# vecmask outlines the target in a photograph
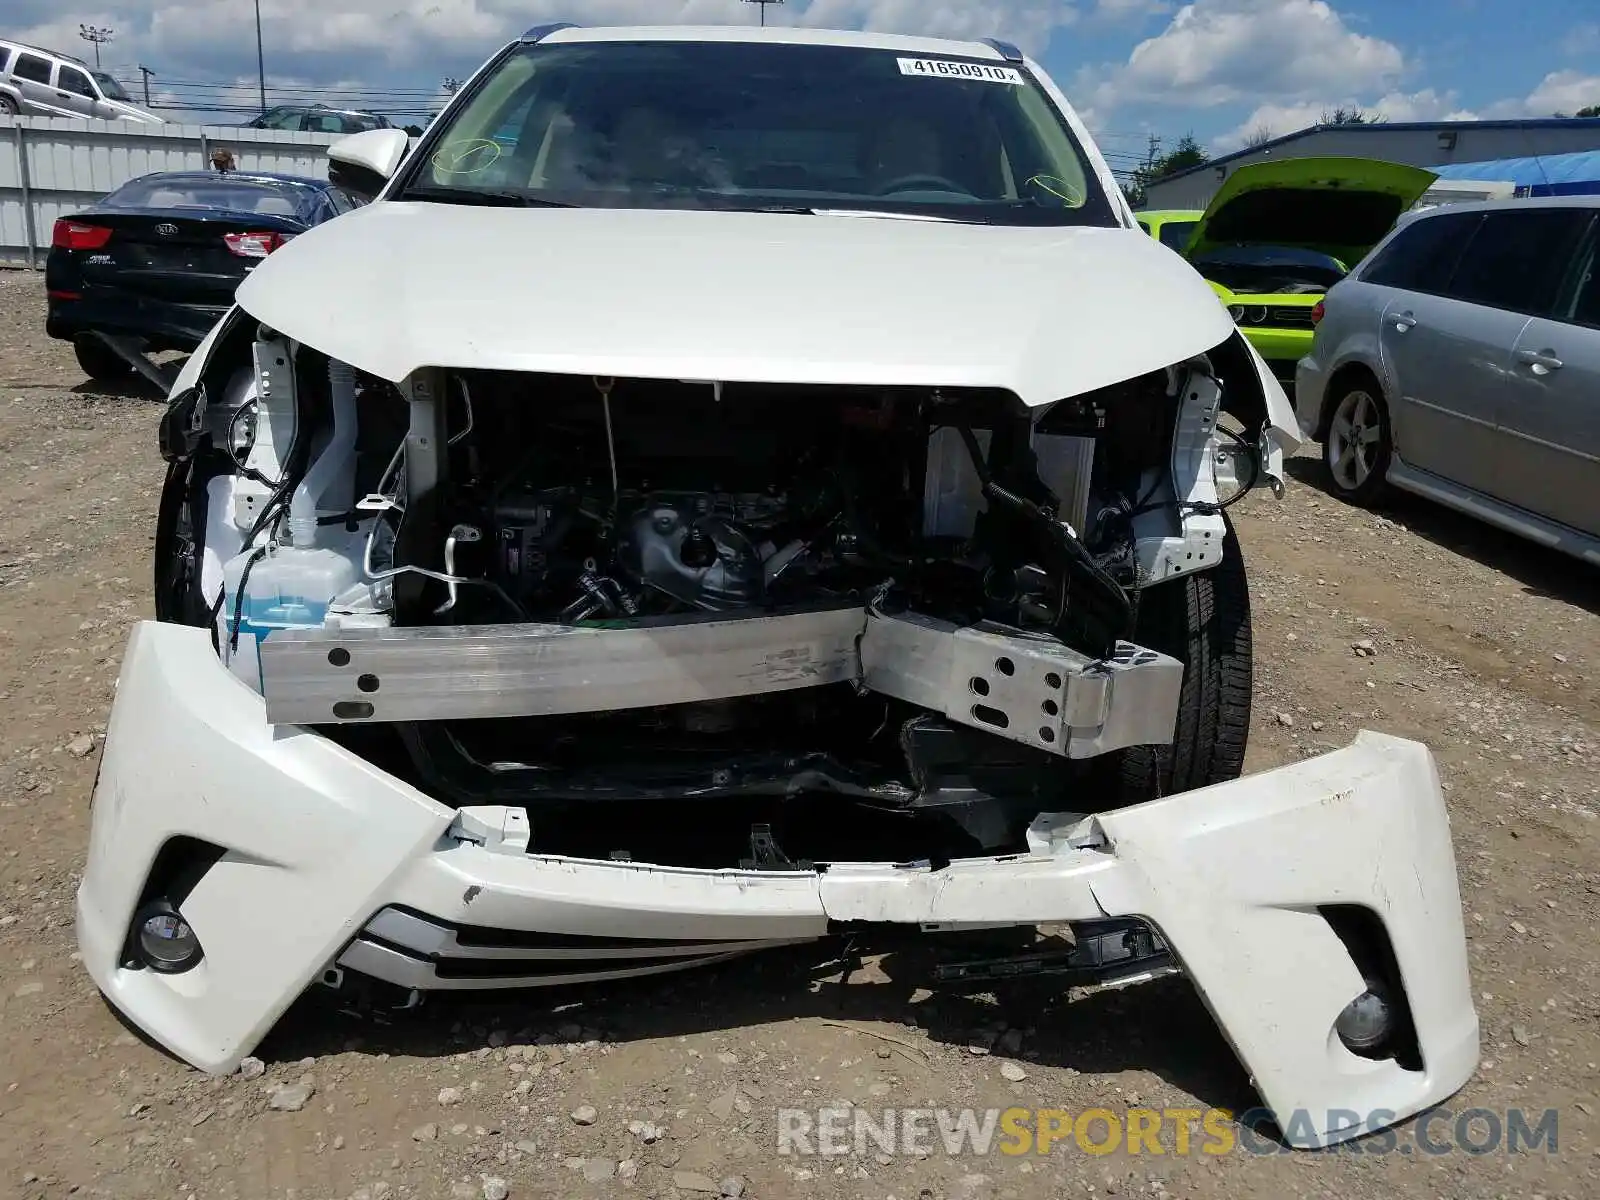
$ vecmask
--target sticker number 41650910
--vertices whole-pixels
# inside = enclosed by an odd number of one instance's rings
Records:
[[[1018,69],[971,62],[914,58],[898,58],[900,72],[905,75],[962,80],[971,80],[1020,86],[1026,82]]]

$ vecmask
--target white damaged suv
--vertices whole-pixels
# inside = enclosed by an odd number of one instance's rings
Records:
[[[1074,985],[1187,973],[1295,1145],[1318,1145],[1383,1125],[1453,1093],[1476,1063],[1477,1037],[1448,824],[1431,757],[1420,745],[1371,734],[1326,757],[1241,779],[1251,691],[1251,626],[1243,560],[1224,508],[1255,485],[1275,487],[1300,435],[1284,395],[1198,274],[1139,229],[1081,121],[1039,67],[1008,45],[795,30],[550,28],[505,47],[468,82],[413,150],[398,130],[362,132],[331,147],[332,173],[376,202],[297,239],[262,264],[181,374],[161,431],[168,472],[156,536],[156,619],[137,628],[127,652],[100,769],[78,919],[83,962],[109,1000],[164,1046],[206,1071],[230,1071],[306,988],[322,984],[412,1000],[433,990],[528,987],[667,972],[789,942],[925,930],[949,949],[942,976],[969,981],[1047,971]],[[972,930],[1070,925],[1074,937],[1008,957],[961,955]]]

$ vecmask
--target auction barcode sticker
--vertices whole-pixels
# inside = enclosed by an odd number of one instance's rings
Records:
[[[900,72],[904,75],[979,81],[1024,86],[1025,81],[1021,73],[1015,68],[960,61],[913,58],[898,58]]]

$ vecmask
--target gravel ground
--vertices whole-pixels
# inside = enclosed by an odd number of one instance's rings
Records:
[[[1452,1107],[1559,1109],[1558,1151],[1515,1154],[1362,1153],[1094,1156],[1060,1146],[1049,1156],[796,1158],[776,1154],[776,1109],[845,1100],[878,1107],[1251,1107],[1250,1085],[1191,990],[1179,980],[1085,997],[1034,984],[974,998],[921,989],[916,948],[869,960],[844,983],[828,946],[775,954],[664,982],[466,1002],[447,998],[383,1020],[342,1011],[332,997],[303,1000],[259,1050],[260,1064],[226,1080],[203,1077],[144,1042],[115,1019],[75,960],[71,915],[96,755],[129,623],[149,613],[149,551],[161,466],[154,444],[159,407],[139,387],[112,393],[84,383],[67,347],[44,339],[42,281],[26,273],[0,273],[0,706],[0,1147],[0,1194],[26,1196],[320,1198],[730,1195],[900,1198],[1101,1195],[1283,1200],[1289,1197],[1585,1198],[1598,1195],[1600,831],[1600,574],[1419,502],[1401,501],[1379,516],[1328,499],[1314,458],[1297,459],[1286,498],[1250,497],[1237,511],[1255,592],[1259,667],[1249,768],[1258,770],[1339,746],[1364,727],[1420,739],[1435,748],[1452,810],[1485,1061]]]

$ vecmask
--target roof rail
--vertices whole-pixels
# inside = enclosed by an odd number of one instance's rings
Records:
[[[84,67],[88,66],[86,61],[76,56],[67,53],[8,37],[0,37],[0,41],[20,50],[65,61]]]
[[[1018,47],[1011,43],[993,38],[984,39],[984,43],[997,51],[1009,62],[1020,63],[1024,62],[1024,55]]]
[[[575,22],[556,22],[533,27],[526,31],[519,40],[524,43],[538,43],[553,34],[562,30],[579,27]]]

